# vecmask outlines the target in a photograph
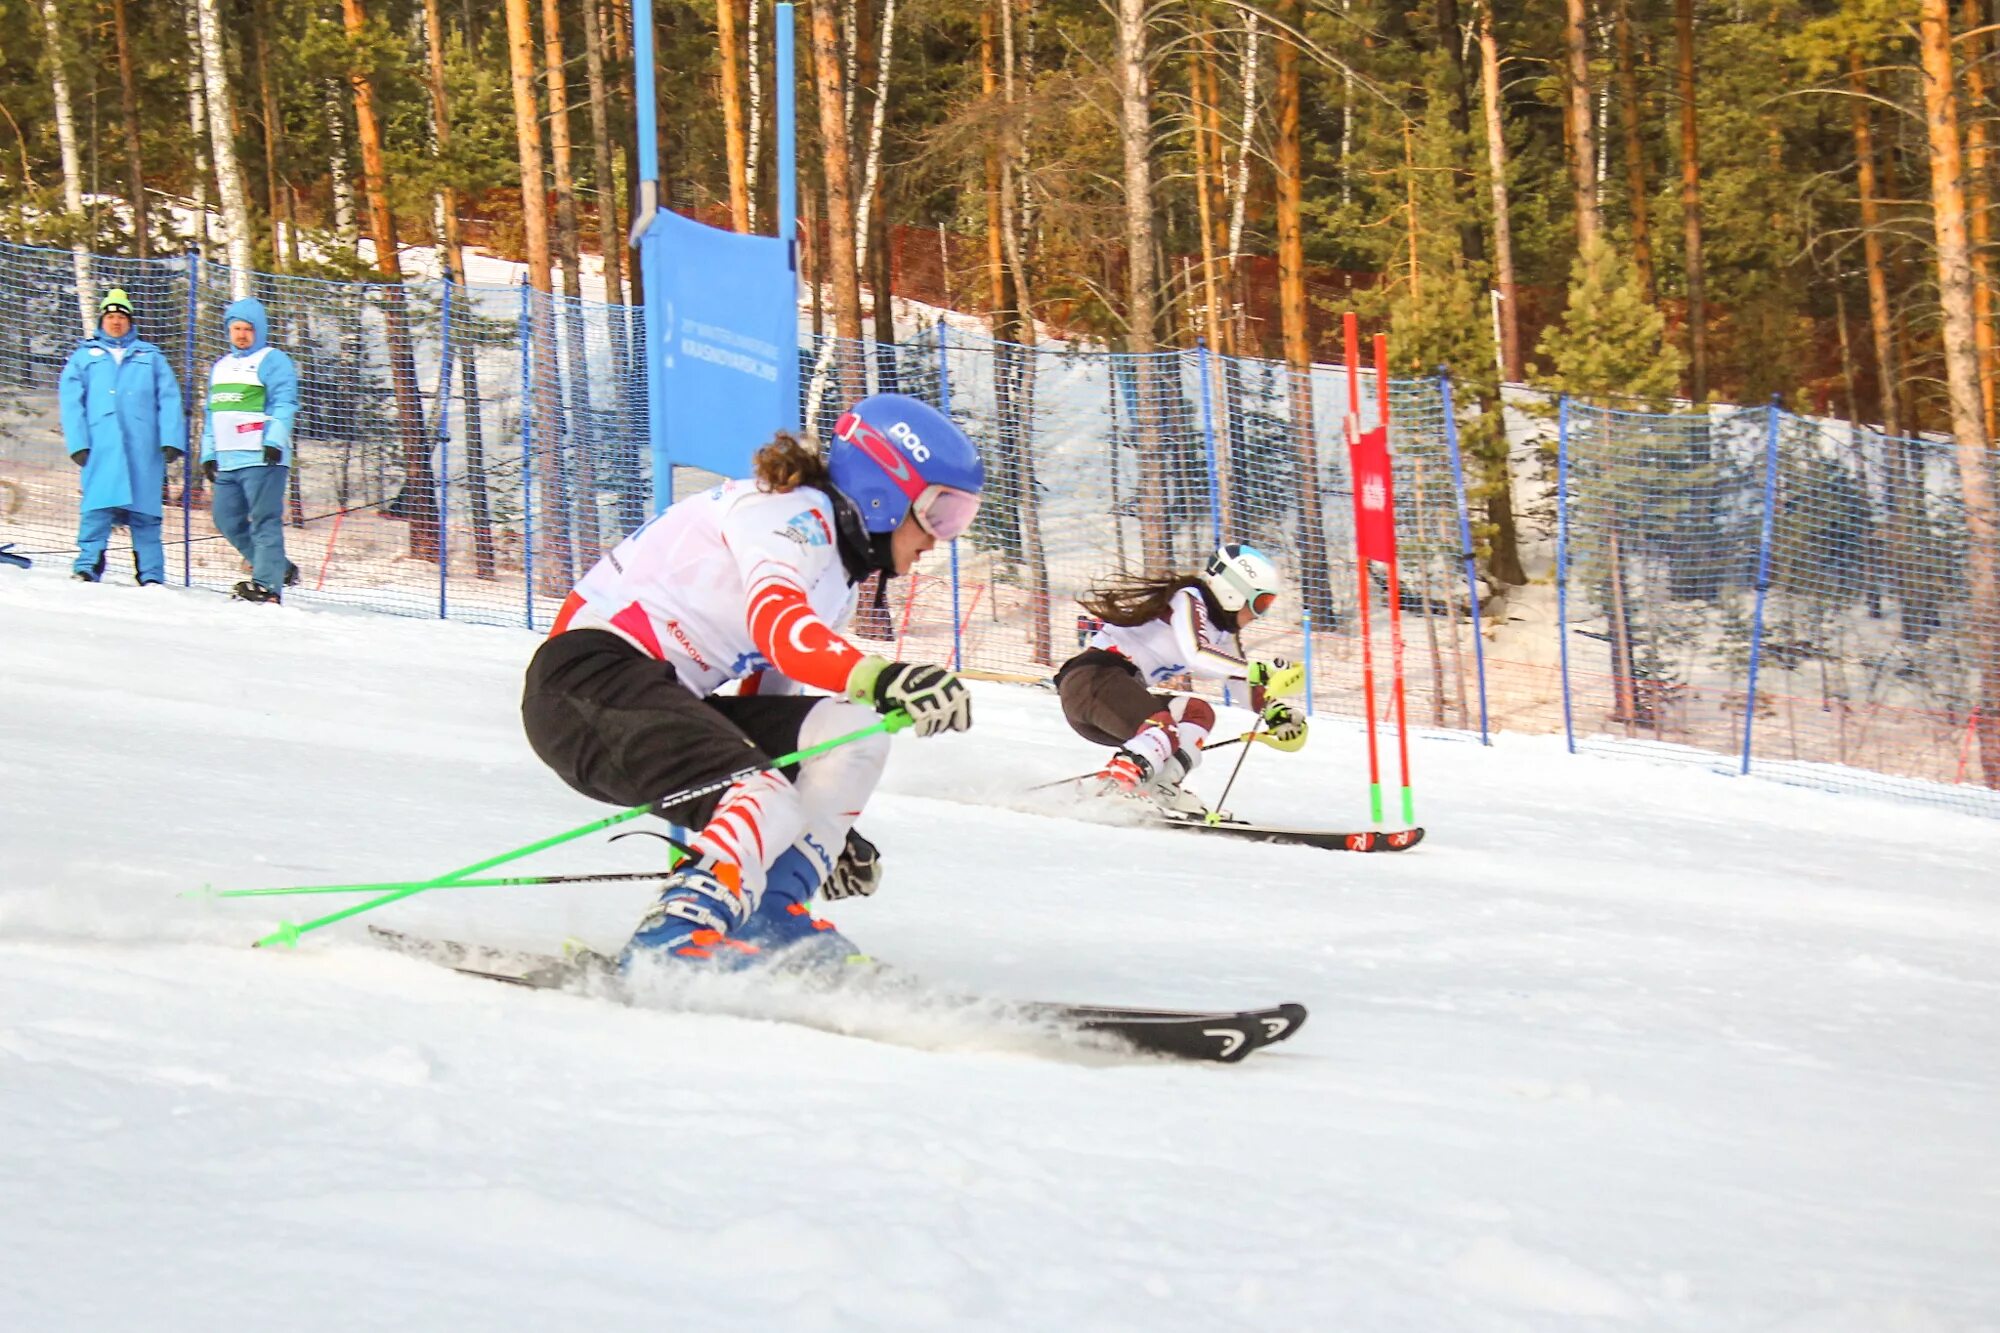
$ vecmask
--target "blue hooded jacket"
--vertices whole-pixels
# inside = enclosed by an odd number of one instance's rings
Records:
[[[222,472],[265,464],[264,449],[269,446],[281,450],[279,465],[291,465],[293,426],[300,404],[299,380],[293,360],[282,350],[268,345],[268,317],[264,305],[255,298],[245,298],[230,303],[222,314],[226,340],[230,324],[240,320],[249,323],[255,332],[251,348],[240,352],[233,347],[213,364],[227,376],[232,362],[263,355],[256,365],[256,377],[264,387],[263,412],[267,419],[257,446],[247,449],[217,449],[215,434],[215,406],[207,384],[202,385],[202,397],[206,403],[199,461],[215,461]]]
[[[158,347],[129,333],[115,340],[101,331],[81,341],[66,363],[59,380],[60,415],[66,450],[72,456],[91,451],[82,473],[82,509],[123,509],[156,516],[162,513],[162,487],[166,468],[162,449],[186,450],[187,430],[180,389],[169,360]]]

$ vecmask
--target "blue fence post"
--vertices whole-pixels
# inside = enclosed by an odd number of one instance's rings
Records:
[[[442,344],[436,414],[438,458],[436,480],[437,514],[437,544],[439,571],[439,619],[448,619],[449,507],[450,482],[449,459],[449,405],[452,359],[451,328],[452,282],[448,271],[444,279],[441,318],[441,340]]]
[[[1558,635],[1566,746],[1570,754],[1576,751],[1570,679],[1566,608],[1566,592],[1568,561],[1568,483],[1570,399],[1564,394],[1559,400],[1557,593],[1558,599]]]
[[[960,603],[961,591],[959,549],[958,540],[954,538],[950,546],[953,657],[952,664],[954,670],[962,669],[962,647],[960,623]],[[947,350],[947,326],[941,313],[936,324],[937,340],[937,360],[939,380],[939,409],[946,417],[950,418],[950,392]]]
[[[189,432],[187,451],[183,458],[183,490],[182,494],[183,528],[182,546],[184,586],[191,586],[191,488],[197,460],[206,398],[194,381],[194,358],[198,316],[198,292],[201,256],[199,246],[190,246],[187,253],[188,291],[186,331],[184,350],[184,374],[189,406],[185,416]]]
[[[1197,338],[1197,353],[1201,391],[1201,416],[1205,451],[1207,460],[1213,536],[1213,545],[1219,547],[1223,542],[1219,471],[1212,407],[1211,352],[1204,338]]]
[[[1302,612],[1303,648],[1303,665],[1305,669],[1305,712],[1310,717],[1313,713],[1313,637],[1312,616],[1310,610]],[[1251,696],[1246,690],[1246,702],[1250,702]]]
[[[1775,519],[1775,492],[1778,470],[1778,451],[1781,415],[1776,394],[1767,408],[1766,471],[1758,564],[1755,585],[1756,594],[1746,695],[1741,772],[1745,776],[1750,773],[1757,689]]]
[[[797,34],[793,4],[782,2],[774,6],[774,84],[778,234],[784,240],[795,283],[800,271],[799,261],[796,150],[795,74],[794,69]],[[803,405],[800,382],[800,360],[795,337],[789,354],[779,360],[788,381],[787,401],[792,405],[792,428],[801,427]],[[671,487],[665,499],[671,504]]]
[[[1456,424],[1452,388],[1448,372],[1441,370],[1438,379],[1444,419],[1444,429],[1451,462],[1474,643],[1480,710],[1480,737],[1483,745],[1490,745],[1487,686],[1484,668],[1482,624],[1475,565],[1475,554],[1469,523],[1467,496]]]
[[[532,457],[534,404],[533,399],[531,351],[531,294],[525,275],[520,282],[520,311],[517,323],[517,334],[521,350],[520,360],[522,456],[521,482],[525,624],[530,631],[534,631],[534,506]]]

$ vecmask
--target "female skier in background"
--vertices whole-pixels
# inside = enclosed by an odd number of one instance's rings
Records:
[[[1307,720],[1284,700],[1264,697],[1296,688],[1303,675],[1282,661],[1249,662],[1241,650],[1240,631],[1275,606],[1280,592],[1275,564],[1255,547],[1231,543],[1219,548],[1200,573],[1180,573],[1149,580],[1123,581],[1093,591],[1080,605],[1103,624],[1089,637],[1085,649],[1062,666],[1055,677],[1066,720],[1078,734],[1095,743],[1117,747],[1098,776],[1101,790],[1148,797],[1167,811],[1190,815],[1206,814],[1204,803],[1181,785],[1195,765],[1216,719],[1212,704],[1196,695],[1155,691],[1155,687],[1184,672],[1198,679],[1246,681],[1253,710],[1261,711],[1270,743],[1291,751],[1304,745]]]

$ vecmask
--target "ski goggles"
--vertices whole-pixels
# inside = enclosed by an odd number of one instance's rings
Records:
[[[938,541],[954,541],[972,526],[980,506],[980,498],[978,494],[938,484],[930,484],[921,492],[911,506],[911,511],[919,525]]]
[[[1270,612],[1276,605],[1278,598],[1278,593],[1274,591],[1257,592],[1251,600],[1250,605],[1254,615],[1261,618]]]

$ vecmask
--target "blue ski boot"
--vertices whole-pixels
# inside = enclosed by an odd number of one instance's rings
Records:
[[[734,933],[733,940],[759,950],[758,963],[792,970],[838,968],[854,960],[866,961],[863,955],[827,921],[814,917],[809,904],[820,883],[821,869],[795,845],[780,856],[768,872],[766,890],[750,919]]]
[[[737,865],[703,859],[684,864],[665,879],[657,904],[640,923],[620,958],[621,969],[640,956],[714,962],[721,955],[739,955],[737,961],[757,952],[755,946],[734,941],[730,936],[750,919],[749,904],[742,891],[742,871]]]

